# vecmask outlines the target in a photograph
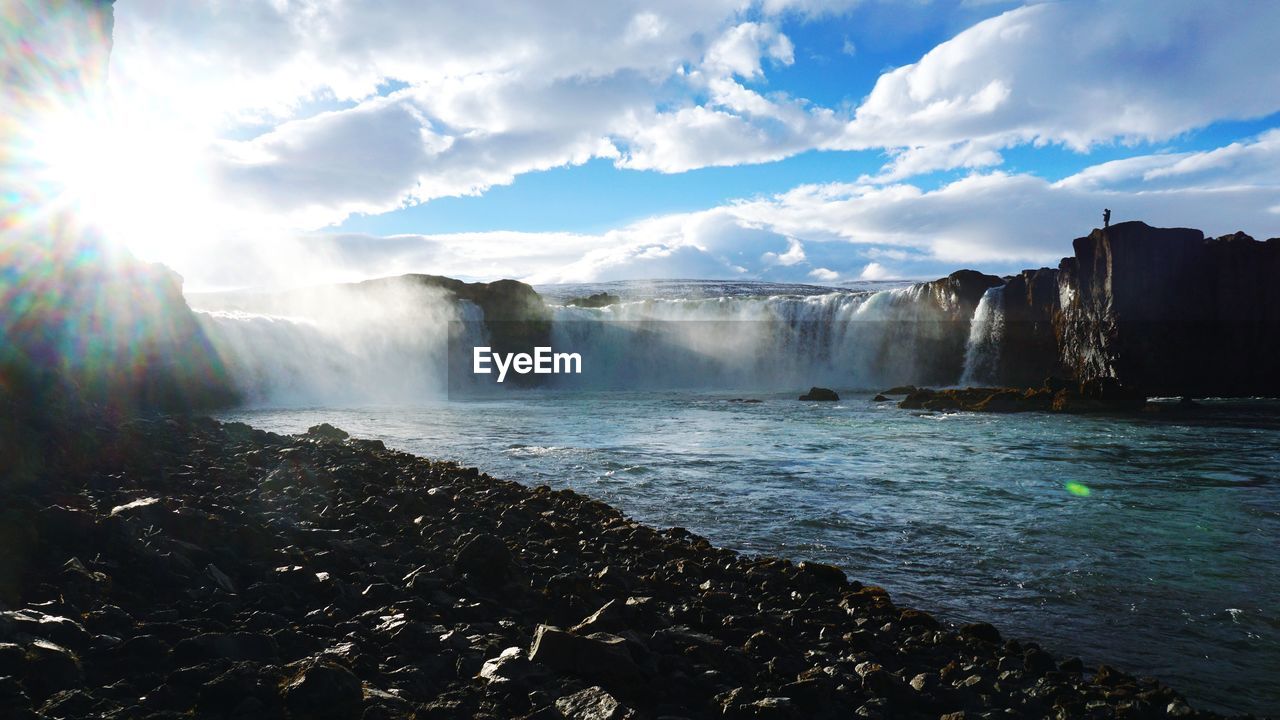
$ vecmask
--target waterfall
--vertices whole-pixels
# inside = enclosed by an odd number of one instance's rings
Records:
[[[943,298],[918,285],[874,292],[835,291],[824,294],[740,295],[690,299],[644,299],[595,308],[551,305],[550,336],[533,334],[529,342],[550,343],[554,351],[580,354],[581,375],[540,375],[534,386],[568,389],[790,391],[817,385],[847,389],[876,390],[899,384],[950,384],[959,376],[967,327],[957,327]],[[342,287],[269,296],[193,297],[192,303],[212,343],[242,391],[253,403],[277,406],[358,406],[364,404],[408,404],[482,388],[496,378],[472,374],[472,347],[491,344],[482,309],[434,288],[392,286],[358,291]],[[525,383],[507,382],[495,389],[504,390]],[[989,313],[990,293],[981,306]]]
[[[552,335],[557,348],[566,347],[584,355],[584,378],[570,378],[562,384],[603,388],[704,388],[758,390],[789,390],[814,384],[865,389],[916,381],[933,361],[920,345],[933,341],[941,330],[939,309],[926,300],[918,286],[875,292],[838,292],[812,296],[724,297],[691,300],[667,299],[626,302],[603,308],[559,307],[555,311]]]
[[[968,386],[997,383],[1000,359],[1000,348],[1005,326],[1004,309],[1004,286],[996,286],[989,289],[985,292],[975,310],[965,348],[964,369],[960,384]]]
[[[253,404],[294,407],[408,403],[446,396],[448,335],[461,327],[472,331],[484,328],[480,322],[450,323],[455,320],[481,320],[481,309],[468,302],[456,302],[432,288],[398,288],[356,292],[335,288],[278,296],[196,297],[192,303],[208,337],[245,397]]]

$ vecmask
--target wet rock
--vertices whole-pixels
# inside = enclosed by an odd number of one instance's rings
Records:
[[[40,713],[51,718],[76,717],[83,717],[101,714],[97,711],[103,703],[83,689],[61,691],[51,696],[40,708]]]
[[[183,640],[176,645],[173,650],[174,661],[182,665],[190,665],[213,659],[265,661],[276,659],[279,651],[275,642],[269,635],[245,632],[233,633],[210,633]]]
[[[801,574],[822,583],[838,587],[842,587],[848,584],[848,580],[844,571],[832,565],[808,561],[802,561],[797,566]]]
[[[974,623],[965,625],[960,628],[960,635],[964,637],[996,645],[1001,644],[1003,640],[999,632],[995,627],[988,623]]]
[[[818,387],[814,386],[807,393],[800,396],[798,400],[805,401],[838,401],[839,397],[837,393],[831,389]]]
[[[81,684],[83,677],[80,658],[71,650],[39,638],[26,647],[23,685],[33,700],[42,700],[59,691],[77,687]]]
[[[743,704],[737,707],[734,714],[741,717],[774,720],[798,720],[803,716],[789,697],[766,697],[761,699]]]
[[[917,389],[899,403],[899,408],[949,412],[958,411],[1004,413],[1027,412],[1088,413],[1113,412],[1131,412],[1145,406],[1146,398],[1140,394],[1119,386],[1112,381],[1098,380],[1065,389],[1053,390],[1046,387],[1025,389],[1003,388],[971,388],[936,390],[925,388]]]
[[[79,650],[83,649],[89,644],[90,634],[77,622],[65,617],[50,615],[31,608],[19,611],[0,612],[0,641],[8,641],[33,638],[44,638],[66,647]]]
[[[1038,648],[1028,648],[1023,655],[1023,666],[1025,670],[1035,676],[1039,676],[1056,669],[1056,664],[1050,654]]]
[[[483,680],[490,683],[512,683],[521,684],[530,678],[542,676],[546,674],[545,670],[534,663],[528,660],[523,649],[518,647],[509,647],[504,650],[496,657],[485,661],[478,675]]]

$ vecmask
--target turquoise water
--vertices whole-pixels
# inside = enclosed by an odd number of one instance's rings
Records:
[[[725,394],[525,392],[501,400],[428,404],[409,408],[246,410],[224,416],[277,432],[297,432],[324,421],[413,453],[462,461],[499,477],[578,490],[616,505],[637,519],[659,526],[683,526],[739,551],[834,562],[858,580],[885,586],[898,603],[918,607],[951,621],[991,620],[1009,637],[1036,639],[1056,654],[1159,677],[1207,709],[1266,714],[1280,704],[1280,404],[1265,402],[1207,402],[1197,411],[1112,418],[1047,415],[919,414],[852,394],[835,404],[799,403],[792,396],[759,395],[760,404],[735,403]]]

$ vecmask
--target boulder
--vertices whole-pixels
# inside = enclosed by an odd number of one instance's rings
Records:
[[[505,649],[496,657],[485,661],[478,674],[479,678],[489,683],[522,683],[530,678],[546,675],[545,669],[527,659],[523,649],[519,647],[510,647]]]
[[[561,697],[555,701],[555,707],[566,720],[628,720],[636,717],[635,712],[625,706],[601,687],[593,686],[578,692]]]
[[[642,681],[641,671],[633,659],[624,638],[606,633],[597,633],[581,636],[553,626],[539,625],[536,630],[529,654],[530,660],[556,670],[573,674],[625,695],[636,690]]]
[[[348,439],[350,434],[328,423],[322,423],[311,427],[307,431],[306,435],[311,438],[318,440],[340,442]]]
[[[960,636],[984,642],[998,645],[1003,642],[1002,638],[999,632],[995,627],[988,623],[972,623],[960,627]]]
[[[284,684],[282,693],[285,705],[294,717],[341,720],[360,716],[363,703],[363,691],[361,682],[349,669],[335,663],[321,661],[304,664],[300,670]]]
[[[513,561],[510,551],[502,540],[491,534],[480,533],[464,538],[463,543],[454,560],[455,570],[466,575],[479,585],[490,588],[499,586],[508,578]]]
[[[837,393],[831,389],[814,386],[805,394],[801,395],[798,399],[802,401],[838,401],[839,397]]]

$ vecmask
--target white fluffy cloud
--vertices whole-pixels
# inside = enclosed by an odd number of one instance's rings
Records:
[[[240,212],[259,210],[289,227],[320,227],[357,212],[376,213],[442,196],[478,193],[527,173],[604,157],[627,169],[678,172],[705,166],[768,162],[810,149],[886,149],[890,160],[876,181],[891,182],[942,169],[998,167],[1001,149],[1023,143],[1061,143],[1079,151],[1104,142],[1163,139],[1222,118],[1253,117],[1280,110],[1280,64],[1262,62],[1273,54],[1267,28],[1280,26],[1280,4],[1250,3],[1211,13],[1196,1],[1043,3],[1013,10],[968,28],[911,64],[885,73],[856,110],[821,107],[782,92],[764,93],[751,86],[796,59],[793,41],[779,28],[784,18],[818,18],[856,7],[856,3],[814,3],[807,0],[746,0],[520,3],[485,0],[428,3],[384,0],[252,0],[231,4],[208,0],[184,3],[180,13],[163,0],[136,0],[119,6],[112,82],[175,113],[178,120],[217,118],[208,159],[226,202]]]
[[[300,228],[336,223],[352,212],[375,213],[442,196],[474,194],[527,172],[580,163],[595,157],[615,158],[629,167],[675,171],[706,165],[772,160],[802,149],[805,111],[758,95],[737,82],[761,79],[767,67],[794,62],[792,42],[771,23],[745,20],[750,0],[617,2],[508,3],[491,0],[459,2],[251,0],[233,5],[207,0],[185,4],[180,13],[156,0],[142,0],[119,7],[112,80],[121,96],[166,98],[177,123],[188,117],[218,118],[223,138],[209,147],[208,162],[230,204],[240,213],[255,209]],[[702,105],[690,99],[700,92],[714,96]],[[623,160],[617,145],[634,145]]]
[[[1057,143],[1079,152],[1104,144],[1163,141],[1223,119],[1255,118],[1280,111],[1280,64],[1264,61],[1274,55],[1269,29],[1280,26],[1280,3],[1237,3],[1229,11],[1183,0],[1032,4],[977,23],[907,65],[884,72],[872,88],[849,87],[845,105],[825,107],[769,84],[778,70],[807,60],[784,29],[858,7],[858,3],[767,0],[511,3],[500,0],[425,3],[406,0],[193,0],[178,10],[163,0],[120,2],[111,75],[114,90],[133,110],[196,137],[211,186],[176,211],[218,239],[180,266],[200,285],[265,281],[241,276],[254,255],[323,280],[424,270],[473,277],[516,276],[536,281],[705,276],[828,282],[929,275],[973,263],[995,271],[1057,261],[1071,236],[1089,230],[1103,205],[1127,219],[1280,235],[1280,130],[1209,151],[1145,155],[1104,163],[1057,182],[1000,170],[1007,148]],[[643,220],[602,233],[483,233],[389,237],[297,235],[359,213],[375,214],[445,196],[478,194],[525,174],[606,157],[624,171],[682,172],[703,167],[770,162],[811,149],[883,151],[881,172],[846,182],[799,187],[780,195]],[[972,174],[937,188],[912,178],[958,167]]]
[[[1273,38],[1258,28],[1280,26],[1280,4],[1244,3],[1210,7],[1194,0],[1170,0],[1156,3],[1084,1],[1029,5],[981,22],[928,52],[917,62],[883,74],[833,147],[950,148],[957,167],[970,165],[975,154],[1022,143],[1060,143],[1082,152],[1099,143],[1165,139],[1219,119],[1259,117],[1280,110],[1280,64],[1264,60],[1275,55]]]
[[[291,275],[315,282],[356,279],[409,272],[429,272],[476,278],[511,277],[542,283],[688,277],[830,283],[888,279],[937,277],[964,266],[1001,274],[1055,263],[1071,251],[1070,240],[1099,225],[1102,207],[1112,208],[1114,222],[1138,218],[1157,225],[1199,227],[1212,236],[1242,230],[1261,238],[1280,236],[1280,165],[1276,161],[1280,131],[1270,131],[1248,141],[1205,152],[1146,156],[1094,166],[1056,183],[1032,175],[995,172],[971,175],[928,192],[913,184],[834,183],[802,186],[772,197],[732,203],[702,211],[654,217],[599,234],[494,232],[381,238],[357,235],[309,235],[289,245],[269,245],[272,256],[250,266],[290,268]],[[264,249],[250,246],[231,263],[210,258],[206,283],[270,282],[272,278],[244,279],[245,256]],[[329,275],[308,275],[300,269],[308,263]]]
[[[1061,187],[1085,190],[1136,188],[1155,190],[1184,187],[1190,184],[1221,190],[1254,187],[1280,188],[1280,130],[1272,129],[1253,139],[1234,143],[1209,151],[1174,153],[1133,157],[1096,165],[1059,182]]]

